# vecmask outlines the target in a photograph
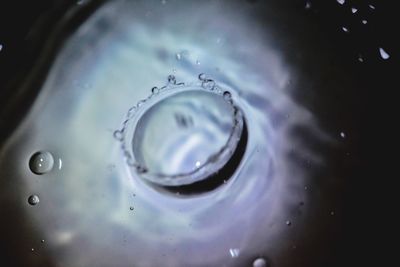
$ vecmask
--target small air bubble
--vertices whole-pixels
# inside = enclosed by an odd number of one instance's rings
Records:
[[[258,258],[255,260],[254,261],[252,266],[255,267],[267,267],[267,261],[263,258]]]
[[[29,204],[33,206],[38,204],[40,201],[38,196],[36,195],[31,195],[30,197],[29,195],[28,202]]]
[[[158,94],[159,92],[159,88],[157,87],[153,87],[151,90],[152,93],[154,94]]]
[[[196,60],[196,65],[200,65],[201,64],[199,60]]]
[[[344,32],[348,33],[349,31],[349,29],[343,26],[342,29]]]
[[[344,132],[340,132],[340,137],[345,138],[346,136],[346,135]]]
[[[0,43],[0,51],[2,51],[3,47],[2,43],[1,45]]]
[[[306,1],[305,5],[305,9],[310,9],[311,7],[311,2],[310,1]]]
[[[176,84],[176,79],[174,75],[169,75],[168,78],[168,83]]]
[[[200,73],[202,74],[199,74],[198,79],[202,81],[206,79],[206,77],[204,73]]]
[[[134,207],[132,206],[129,208],[132,212],[134,209]]]
[[[201,164],[200,161],[196,161],[195,166],[196,164],[196,168],[199,168]]]
[[[54,165],[54,159],[51,153],[49,152],[36,152],[36,153],[32,155],[29,161],[29,167],[32,172],[38,175],[41,175],[47,173],[51,171]]]
[[[375,10],[375,6],[371,4],[368,5],[370,9]]]
[[[42,238],[41,243],[44,243],[46,241],[43,239]]]
[[[330,213],[331,216],[334,216],[335,214],[334,210],[333,212],[332,210]]]
[[[363,19],[365,20],[362,20],[362,22],[364,25],[367,24],[367,20]]]
[[[177,60],[181,60],[181,54],[180,53],[176,53],[176,55],[175,55]]]
[[[224,99],[226,100],[230,100],[231,98],[232,97],[230,92],[229,91],[225,91],[223,94]]]
[[[115,130],[113,134],[114,138],[120,141],[124,140],[123,139],[123,135],[122,131],[118,130]]]
[[[379,48],[380,55],[382,58],[382,59],[386,60],[390,58],[390,56],[383,48]]]
[[[31,248],[31,251],[34,252],[36,250],[33,248]]]
[[[291,224],[291,221],[287,220],[289,221],[286,221],[286,225],[289,226],[291,226],[292,222]]]
[[[358,61],[360,62],[364,62],[364,60],[362,56],[360,54],[358,57]]]
[[[345,0],[337,0],[337,2],[341,5],[343,5],[345,2]]]
[[[352,6],[351,11],[353,14],[357,12],[358,10],[359,9],[353,7]]]

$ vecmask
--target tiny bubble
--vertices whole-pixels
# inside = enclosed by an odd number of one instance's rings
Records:
[[[291,221],[287,220],[289,221],[286,221],[286,225],[289,226],[291,226],[292,222],[291,224]]]
[[[28,203],[33,206],[37,205],[40,201],[39,197],[36,195],[32,195],[28,197]]]
[[[375,6],[374,6],[371,4],[369,4],[370,9],[375,10]]]
[[[132,207],[131,205],[130,210],[133,211],[134,209],[133,205]]]
[[[349,29],[345,27],[342,27],[342,30],[347,33],[349,32]]]
[[[123,139],[123,136],[122,131],[118,130],[115,130],[113,134],[114,138],[120,141],[124,140]]]
[[[346,136],[347,135],[343,132],[341,132],[340,135],[341,138],[345,138]]]
[[[169,75],[168,78],[168,83],[176,84],[176,79],[174,75]]]
[[[358,10],[359,9],[353,7],[352,6],[351,11],[353,14],[357,12]]]
[[[199,74],[198,79],[202,81],[205,80],[205,76],[206,77],[204,73],[200,73],[202,74]]]
[[[225,91],[223,94],[224,99],[226,100],[230,100],[231,98],[231,93],[229,91]]]
[[[364,25],[367,24],[367,20],[363,19],[365,20],[362,20],[362,22]]]
[[[311,2],[310,1],[306,1],[305,8],[306,9],[310,9],[311,7]]]
[[[154,94],[158,94],[159,92],[159,88],[157,87],[153,87],[151,90],[152,93]]]
[[[181,60],[181,54],[180,53],[176,53],[176,55],[175,55],[177,60]]]

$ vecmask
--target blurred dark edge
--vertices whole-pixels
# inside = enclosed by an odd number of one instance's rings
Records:
[[[397,198],[395,182],[398,176],[394,161],[397,157],[395,145],[397,135],[394,129],[398,121],[396,117],[398,81],[397,54],[399,52],[397,22],[398,11],[395,7],[395,1],[345,1],[347,10],[352,6],[371,4],[377,6],[369,20],[365,32],[355,37],[349,37],[338,32],[339,26],[338,21],[344,20],[352,14],[342,12],[344,8],[337,4],[335,0],[327,1],[311,1],[313,9],[307,18],[313,23],[317,24],[324,36],[332,41],[333,45],[340,53],[333,52],[339,56],[338,60],[349,66],[346,70],[355,76],[361,86],[349,94],[348,104],[353,104],[353,117],[348,123],[353,125],[359,136],[356,147],[359,160],[353,179],[344,200],[347,204],[344,216],[346,220],[344,232],[333,258],[326,261],[323,267],[346,266],[388,266],[396,253],[397,243],[392,244],[397,226],[395,219]],[[73,25],[63,31],[63,36],[51,37],[56,43],[50,46],[43,46],[43,41],[48,39],[60,25],[54,22],[65,16],[68,8],[76,4],[72,1],[59,0],[19,1],[8,0],[1,3],[0,10],[0,42],[4,47],[0,54],[0,145],[15,128],[28,110],[36,95],[56,53],[62,42],[93,10],[93,6],[83,7]],[[42,64],[44,68],[35,72],[29,83],[34,85],[35,90],[26,92],[23,85],[39,52],[43,52],[51,54]],[[296,0],[292,1],[286,0],[281,4],[302,9],[306,1]],[[379,56],[378,47],[382,47],[392,56],[384,62]],[[355,61],[358,51],[362,51],[362,55],[366,60],[361,64]],[[41,31],[33,33],[32,28],[35,24]],[[93,5],[99,5],[104,1],[94,1]],[[2,250],[8,244],[0,244]],[[343,113],[343,121],[347,114]],[[0,264],[2,260],[0,251]]]

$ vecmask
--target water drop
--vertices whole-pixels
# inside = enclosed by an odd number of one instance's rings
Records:
[[[36,250],[33,248],[31,248],[31,252],[34,252]]]
[[[29,195],[28,202],[29,204],[33,206],[38,204],[40,201],[38,196],[36,195],[31,195],[30,197]]]
[[[132,207],[131,205],[130,210],[133,211],[134,209],[133,205]]]
[[[310,1],[306,1],[305,5],[305,9],[310,9],[311,7],[311,2]]]
[[[386,60],[390,58],[390,56],[383,48],[379,48],[380,55],[382,58],[382,59]]]
[[[256,259],[255,259],[252,266],[255,267],[267,267],[267,261],[263,258],[258,258]]]
[[[345,0],[337,0],[337,2],[341,5],[343,5],[345,2]]]
[[[353,7],[352,6],[351,11],[353,14],[357,12],[358,10],[359,9]]]
[[[346,135],[344,132],[340,132],[340,137],[345,138],[346,136]]]
[[[38,175],[41,175],[47,173],[51,171],[54,165],[54,159],[51,153],[49,152],[45,152],[39,151],[41,152],[37,152],[32,155],[29,161],[29,167],[32,172]]]
[[[362,22],[364,25],[367,24],[367,20],[363,19],[365,20],[362,20]]]
[[[286,223],[287,226],[291,226],[292,222],[291,224],[291,221],[287,220]]]
[[[158,94],[159,92],[159,88],[157,87],[153,87],[151,90],[152,93],[154,94]]]
[[[180,53],[176,53],[176,58],[177,60],[181,60],[181,54]]]
[[[41,243],[44,243],[46,241],[43,239],[42,238]]]
[[[239,256],[240,252],[240,250],[236,248],[231,248],[229,251],[230,254],[232,258],[237,258]]]
[[[349,31],[349,29],[343,26],[342,29],[344,32],[348,33]]]

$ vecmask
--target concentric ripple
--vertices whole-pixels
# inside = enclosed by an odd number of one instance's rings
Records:
[[[196,183],[196,186],[202,185],[198,182],[211,178],[216,179],[215,175],[224,167],[234,154],[241,138],[244,124],[242,112],[239,107],[235,106],[230,92],[221,90],[212,79],[206,79],[204,74],[199,74],[199,82],[190,84],[178,83],[173,75],[168,76],[169,85],[159,88],[153,87],[149,96],[130,108],[121,129],[114,132],[114,137],[119,140],[126,160],[136,174],[142,178],[155,184],[168,187],[185,186]],[[219,180],[227,181],[231,177],[220,177]]]

